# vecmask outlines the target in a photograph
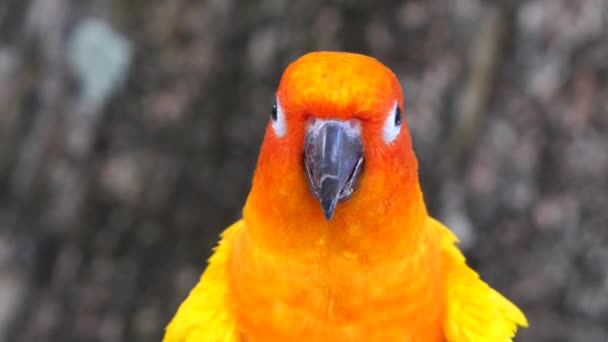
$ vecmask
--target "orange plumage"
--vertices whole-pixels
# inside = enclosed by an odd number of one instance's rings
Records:
[[[404,123],[394,139],[387,142],[384,130],[395,105],[404,108],[399,81],[390,70],[373,58],[349,53],[319,52],[305,55],[289,66],[282,77],[277,96],[285,122],[281,132],[271,122],[267,128],[251,190],[243,212],[243,220],[228,229],[206,273],[169,326],[164,341],[500,341],[509,340],[518,324],[526,325],[525,318],[518,309],[479,279],[453,244],[455,239],[447,229],[428,216],[418,181],[417,162],[407,128]],[[315,120],[343,122],[355,122],[359,125],[364,166],[352,197],[341,200],[329,220],[312,192],[303,163],[305,142]],[[474,331],[486,322],[474,315],[486,314],[488,333]],[[475,308],[460,307],[464,303],[472,304]],[[468,293],[468,288],[475,288],[476,293]]]

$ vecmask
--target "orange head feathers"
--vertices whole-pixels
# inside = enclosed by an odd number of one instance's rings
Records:
[[[378,215],[390,214],[401,215],[414,212],[390,207],[402,197],[409,197],[418,195],[417,164],[403,112],[403,99],[398,79],[388,68],[373,58],[357,54],[336,52],[314,52],[303,56],[288,66],[280,82],[274,107],[262,147],[249,203],[264,206],[277,219],[304,215],[313,222],[323,226],[348,219],[376,220]],[[315,226],[308,221],[307,226]]]

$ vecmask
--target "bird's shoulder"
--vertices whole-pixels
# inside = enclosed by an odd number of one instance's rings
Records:
[[[224,231],[221,239],[213,254],[208,261],[208,265],[199,282],[192,290],[187,298],[180,306],[174,317],[167,327],[163,342],[238,342],[239,338],[233,316],[229,309],[230,307],[226,297],[228,281],[227,265],[234,236],[244,228],[244,220],[239,220]]]
[[[497,291],[492,288],[480,278],[478,274],[466,264],[465,257],[455,244],[459,241],[450,230],[437,220],[429,217],[426,224],[441,237],[441,252],[446,274],[447,300],[447,309],[444,327],[447,342],[466,342],[470,341],[481,342],[511,341],[519,326],[527,327],[528,322],[520,309]]]

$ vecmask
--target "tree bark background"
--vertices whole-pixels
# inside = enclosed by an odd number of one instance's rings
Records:
[[[459,236],[470,263],[495,287],[524,308],[532,326],[520,332],[517,341],[608,341],[608,0],[538,0],[494,2],[477,0],[379,1],[339,1],[129,0],[0,0],[0,341],[158,341],[169,318],[197,280],[221,230],[240,216],[279,78],[288,63],[309,50],[347,50],[373,55],[393,69],[402,82],[406,100],[405,112],[420,162],[420,174],[430,212],[448,224]]]

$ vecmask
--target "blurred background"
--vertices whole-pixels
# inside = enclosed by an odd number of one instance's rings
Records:
[[[310,50],[347,50],[373,55],[393,69],[402,82],[406,100],[405,111],[420,162],[420,174],[430,211],[454,229],[471,264],[494,286],[522,307],[532,326],[521,331],[516,341],[608,341],[608,0],[540,0],[495,2],[478,0],[343,1],[231,0],[0,0],[0,341],[159,341],[164,327],[198,278],[220,231],[240,216],[279,78],[288,63]]]

